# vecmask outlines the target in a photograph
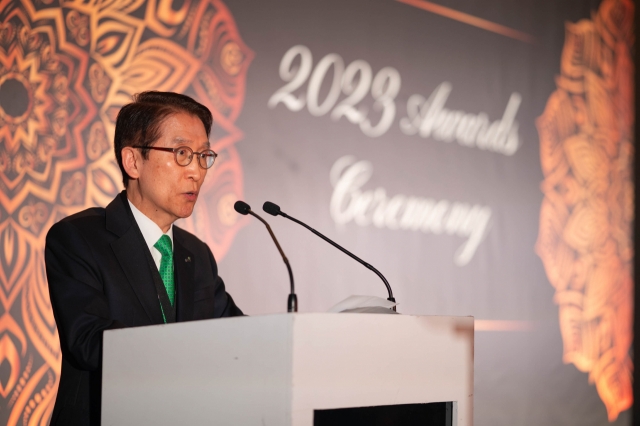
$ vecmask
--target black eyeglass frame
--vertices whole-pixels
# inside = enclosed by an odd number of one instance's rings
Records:
[[[186,146],[182,146],[174,148],[163,147],[145,146],[131,146],[132,148],[147,149],[162,151],[167,152],[172,152],[174,155],[174,159],[177,164],[182,167],[186,167],[190,165],[193,160],[194,154],[197,155],[198,161],[198,165],[202,168],[206,170],[213,166],[218,155],[216,152],[210,149],[202,152],[193,151],[190,147]],[[191,152],[188,162],[185,164],[180,164],[177,157],[177,150],[184,150]],[[211,153],[213,157],[213,160],[210,167],[206,167],[206,158],[204,157],[207,153]],[[201,161],[205,162],[204,167]]]

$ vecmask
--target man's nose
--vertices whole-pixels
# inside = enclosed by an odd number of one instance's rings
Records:
[[[187,178],[191,178],[196,181],[200,181],[204,176],[206,174],[206,170],[205,170],[199,165],[197,156],[193,153],[192,160],[185,168],[185,173]]]

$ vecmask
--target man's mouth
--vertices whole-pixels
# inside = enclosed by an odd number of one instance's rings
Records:
[[[197,191],[192,191],[190,192],[185,192],[184,194],[187,198],[187,199],[195,201],[197,199],[198,193]]]

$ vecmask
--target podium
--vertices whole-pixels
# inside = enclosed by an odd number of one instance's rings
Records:
[[[473,385],[473,318],[343,313],[309,313],[227,318],[105,331],[103,340],[102,425],[226,425],[259,426],[286,425],[305,426],[338,425],[340,417],[350,419],[343,424],[359,424],[354,419],[388,410],[404,418],[429,409],[440,420],[421,424],[472,425]],[[397,424],[390,420],[383,424]]]

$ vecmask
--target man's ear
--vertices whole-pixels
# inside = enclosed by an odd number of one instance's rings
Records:
[[[121,152],[123,167],[127,175],[132,179],[138,179],[140,175],[140,171],[139,167],[141,166],[142,158],[141,158],[139,150],[131,147],[123,147]]]

